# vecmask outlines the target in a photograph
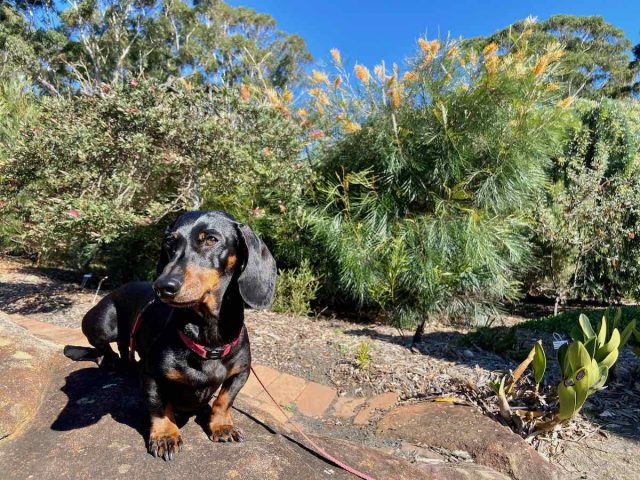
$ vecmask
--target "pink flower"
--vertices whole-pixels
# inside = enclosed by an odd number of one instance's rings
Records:
[[[74,218],[78,218],[80,215],[80,211],[76,209],[69,209],[67,213],[68,215]]]

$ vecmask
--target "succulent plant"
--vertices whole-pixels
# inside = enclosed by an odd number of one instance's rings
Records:
[[[599,364],[592,356],[582,342],[575,340],[564,349],[564,355],[559,358],[563,378],[559,384],[557,390],[560,403],[558,417],[562,420],[568,419],[575,415],[582,407],[587,397],[602,387],[608,378],[608,367]]]
[[[560,403],[558,416],[562,420],[570,418],[578,412],[589,395],[603,388],[607,380],[610,371],[614,366],[618,358],[619,351],[628,341],[632,333],[636,332],[635,327],[635,320],[631,321],[621,333],[618,329],[621,313],[619,308],[610,323],[608,312],[603,316],[596,333],[593,329],[590,321],[586,315],[580,314],[578,325],[571,331],[572,343],[561,347],[557,352],[562,374],[562,380],[558,387],[558,395]]]

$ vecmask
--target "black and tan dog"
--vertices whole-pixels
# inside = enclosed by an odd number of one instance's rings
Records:
[[[167,230],[158,266],[158,277],[154,283],[136,282],[125,285],[105,297],[84,316],[82,330],[95,348],[94,355],[104,365],[118,358],[108,343],[117,341],[122,361],[130,356],[129,348],[133,345],[140,358],[138,364],[151,422],[148,449],[153,455],[171,459],[180,448],[182,440],[173,412],[196,412],[206,407],[216,391],[221,388],[212,406],[208,424],[208,433],[212,441],[242,441],[242,433],[233,424],[230,410],[236,396],[248,378],[251,359],[249,342],[244,323],[244,303],[253,308],[267,308],[271,303],[275,288],[276,265],[268,249],[246,225],[241,224],[224,212],[190,212],[183,215]],[[80,359],[77,350],[70,346],[65,353],[71,358]]]

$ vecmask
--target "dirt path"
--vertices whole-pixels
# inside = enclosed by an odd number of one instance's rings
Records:
[[[428,326],[420,349],[423,355],[411,353],[404,344],[411,338],[386,325],[358,324],[337,319],[298,317],[265,312],[247,311],[247,323],[250,333],[253,355],[257,362],[308,380],[335,386],[342,395],[367,397],[386,392],[399,392],[402,400],[430,397],[456,392],[471,385],[484,385],[493,372],[515,367],[516,363],[477,348],[460,346],[458,339],[466,332],[448,327]],[[640,385],[632,380],[611,385],[608,391],[599,394],[584,408],[589,420],[582,418],[578,421],[579,433],[541,443],[539,449],[553,460],[569,478],[640,478],[640,457],[639,452],[640,426],[630,420],[640,414]],[[31,317],[60,326],[78,327],[83,316],[93,303],[95,292],[79,288],[77,275],[51,270],[39,270],[17,262],[0,259],[0,311],[13,315]],[[365,437],[370,435],[370,425],[363,425],[360,430]],[[334,428],[341,428],[340,422],[330,419]],[[629,416],[618,415],[618,409]]]

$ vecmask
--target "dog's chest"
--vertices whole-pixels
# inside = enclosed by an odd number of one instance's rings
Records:
[[[228,370],[220,360],[188,360],[184,358],[168,357],[162,362],[160,374],[166,381],[190,386],[194,388],[216,388],[223,383],[227,376]]]

